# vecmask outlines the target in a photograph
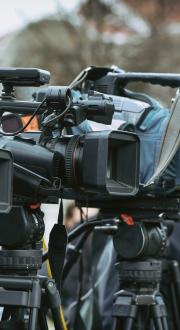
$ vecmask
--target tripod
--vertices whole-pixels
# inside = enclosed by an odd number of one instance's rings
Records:
[[[19,222],[22,226],[16,229],[20,230],[14,238],[3,230],[4,238],[1,233],[1,244],[3,248],[0,252],[0,306],[4,307],[0,323],[0,330],[14,330],[18,329],[25,330],[48,330],[48,325],[46,315],[49,309],[51,310],[52,318],[55,330],[63,330],[62,321],[60,315],[60,294],[56,287],[55,281],[45,276],[41,276],[37,275],[37,271],[42,267],[42,250],[40,241],[43,235],[44,231],[43,213],[39,209],[32,212],[22,207],[13,207],[12,211],[7,215],[2,215],[10,226],[11,220],[16,226]],[[8,249],[3,246],[14,246],[15,243],[18,249]],[[1,218],[2,227],[3,222]],[[22,245],[18,243],[24,243]]]
[[[55,285],[54,281],[47,278],[48,277],[30,276],[12,276],[4,276],[0,275],[0,284],[3,288],[0,292],[0,305],[5,306],[0,324],[0,329],[10,329],[14,330],[19,329],[29,329],[27,330],[44,329],[42,330],[48,329],[46,314],[49,307],[51,310],[55,329],[59,330],[63,328],[61,327],[60,310],[60,297]]]
[[[179,306],[180,308],[180,275],[178,262],[172,260],[168,261],[162,257],[166,246],[168,235],[168,229],[179,216],[171,211],[168,215],[168,219],[170,215],[174,220],[166,220],[167,213],[162,215],[161,217],[157,214],[155,218],[155,209],[150,213],[146,212],[144,204],[144,211],[136,210],[135,216],[135,223],[132,216],[128,218],[127,214],[122,215],[124,221],[119,226],[118,232],[113,237],[114,246],[120,261],[116,266],[119,275],[120,285],[120,290],[115,295],[115,299],[113,307],[113,315],[116,319],[116,330],[157,330],[180,329]],[[169,281],[165,291],[168,292],[163,292],[162,283],[162,278],[166,272],[169,277]],[[167,302],[167,295],[170,303]],[[134,212],[131,209],[131,214]]]

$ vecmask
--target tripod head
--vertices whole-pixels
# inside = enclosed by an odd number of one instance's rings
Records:
[[[171,234],[174,222],[180,220],[179,211],[179,201],[178,194],[174,194],[156,198],[145,196],[141,196],[130,199],[121,199],[118,204],[113,203],[110,209],[103,208],[103,213],[118,212],[120,216],[120,221],[117,233],[113,237],[114,246],[116,251],[120,258],[130,260],[152,257],[156,258],[163,254],[167,242],[168,236]]]
[[[8,214],[1,214],[0,229],[0,245],[2,246],[2,250],[0,252],[0,273],[18,273],[22,274],[27,273],[36,273],[38,269],[40,269],[42,265],[42,247],[41,240],[44,234],[44,229],[45,229],[43,217],[44,215],[42,211],[40,210],[39,205],[33,205],[32,207],[22,206],[13,206],[11,210]]]

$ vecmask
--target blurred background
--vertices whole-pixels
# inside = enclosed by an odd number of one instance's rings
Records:
[[[7,0],[1,5],[0,18],[0,66],[14,66],[37,67],[49,70],[52,75],[51,84],[67,84],[84,68],[91,65],[108,66],[114,64],[126,70],[137,71],[180,72],[180,58],[179,54],[180,34],[180,2],[176,0],[79,0],[19,0],[13,1]],[[144,90],[157,97],[166,105],[170,105],[170,100],[176,91],[166,88],[148,86],[137,84],[132,87],[136,90]]]

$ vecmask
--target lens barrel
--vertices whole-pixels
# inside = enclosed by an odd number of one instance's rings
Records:
[[[54,150],[59,153],[61,159],[61,163],[59,175],[61,177],[64,187],[67,186],[74,189],[92,193],[104,192],[112,195],[121,196],[134,195],[137,193],[139,185],[139,139],[135,134],[121,131],[103,131],[99,132],[93,132],[83,135],[66,136],[59,139],[54,143],[49,144],[50,149],[54,144]]]

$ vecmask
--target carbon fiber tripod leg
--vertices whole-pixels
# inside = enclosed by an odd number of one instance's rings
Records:
[[[166,307],[162,297],[160,296],[162,295],[158,295],[156,298],[156,304],[152,305],[151,308],[152,319],[153,319],[155,327],[156,330],[168,330],[167,316]]]
[[[130,293],[122,290],[117,297],[113,307],[113,316],[116,317],[117,322],[116,323],[116,330],[129,330],[133,329],[133,325],[136,318],[137,318],[138,306],[136,306],[133,302],[133,294]]]

